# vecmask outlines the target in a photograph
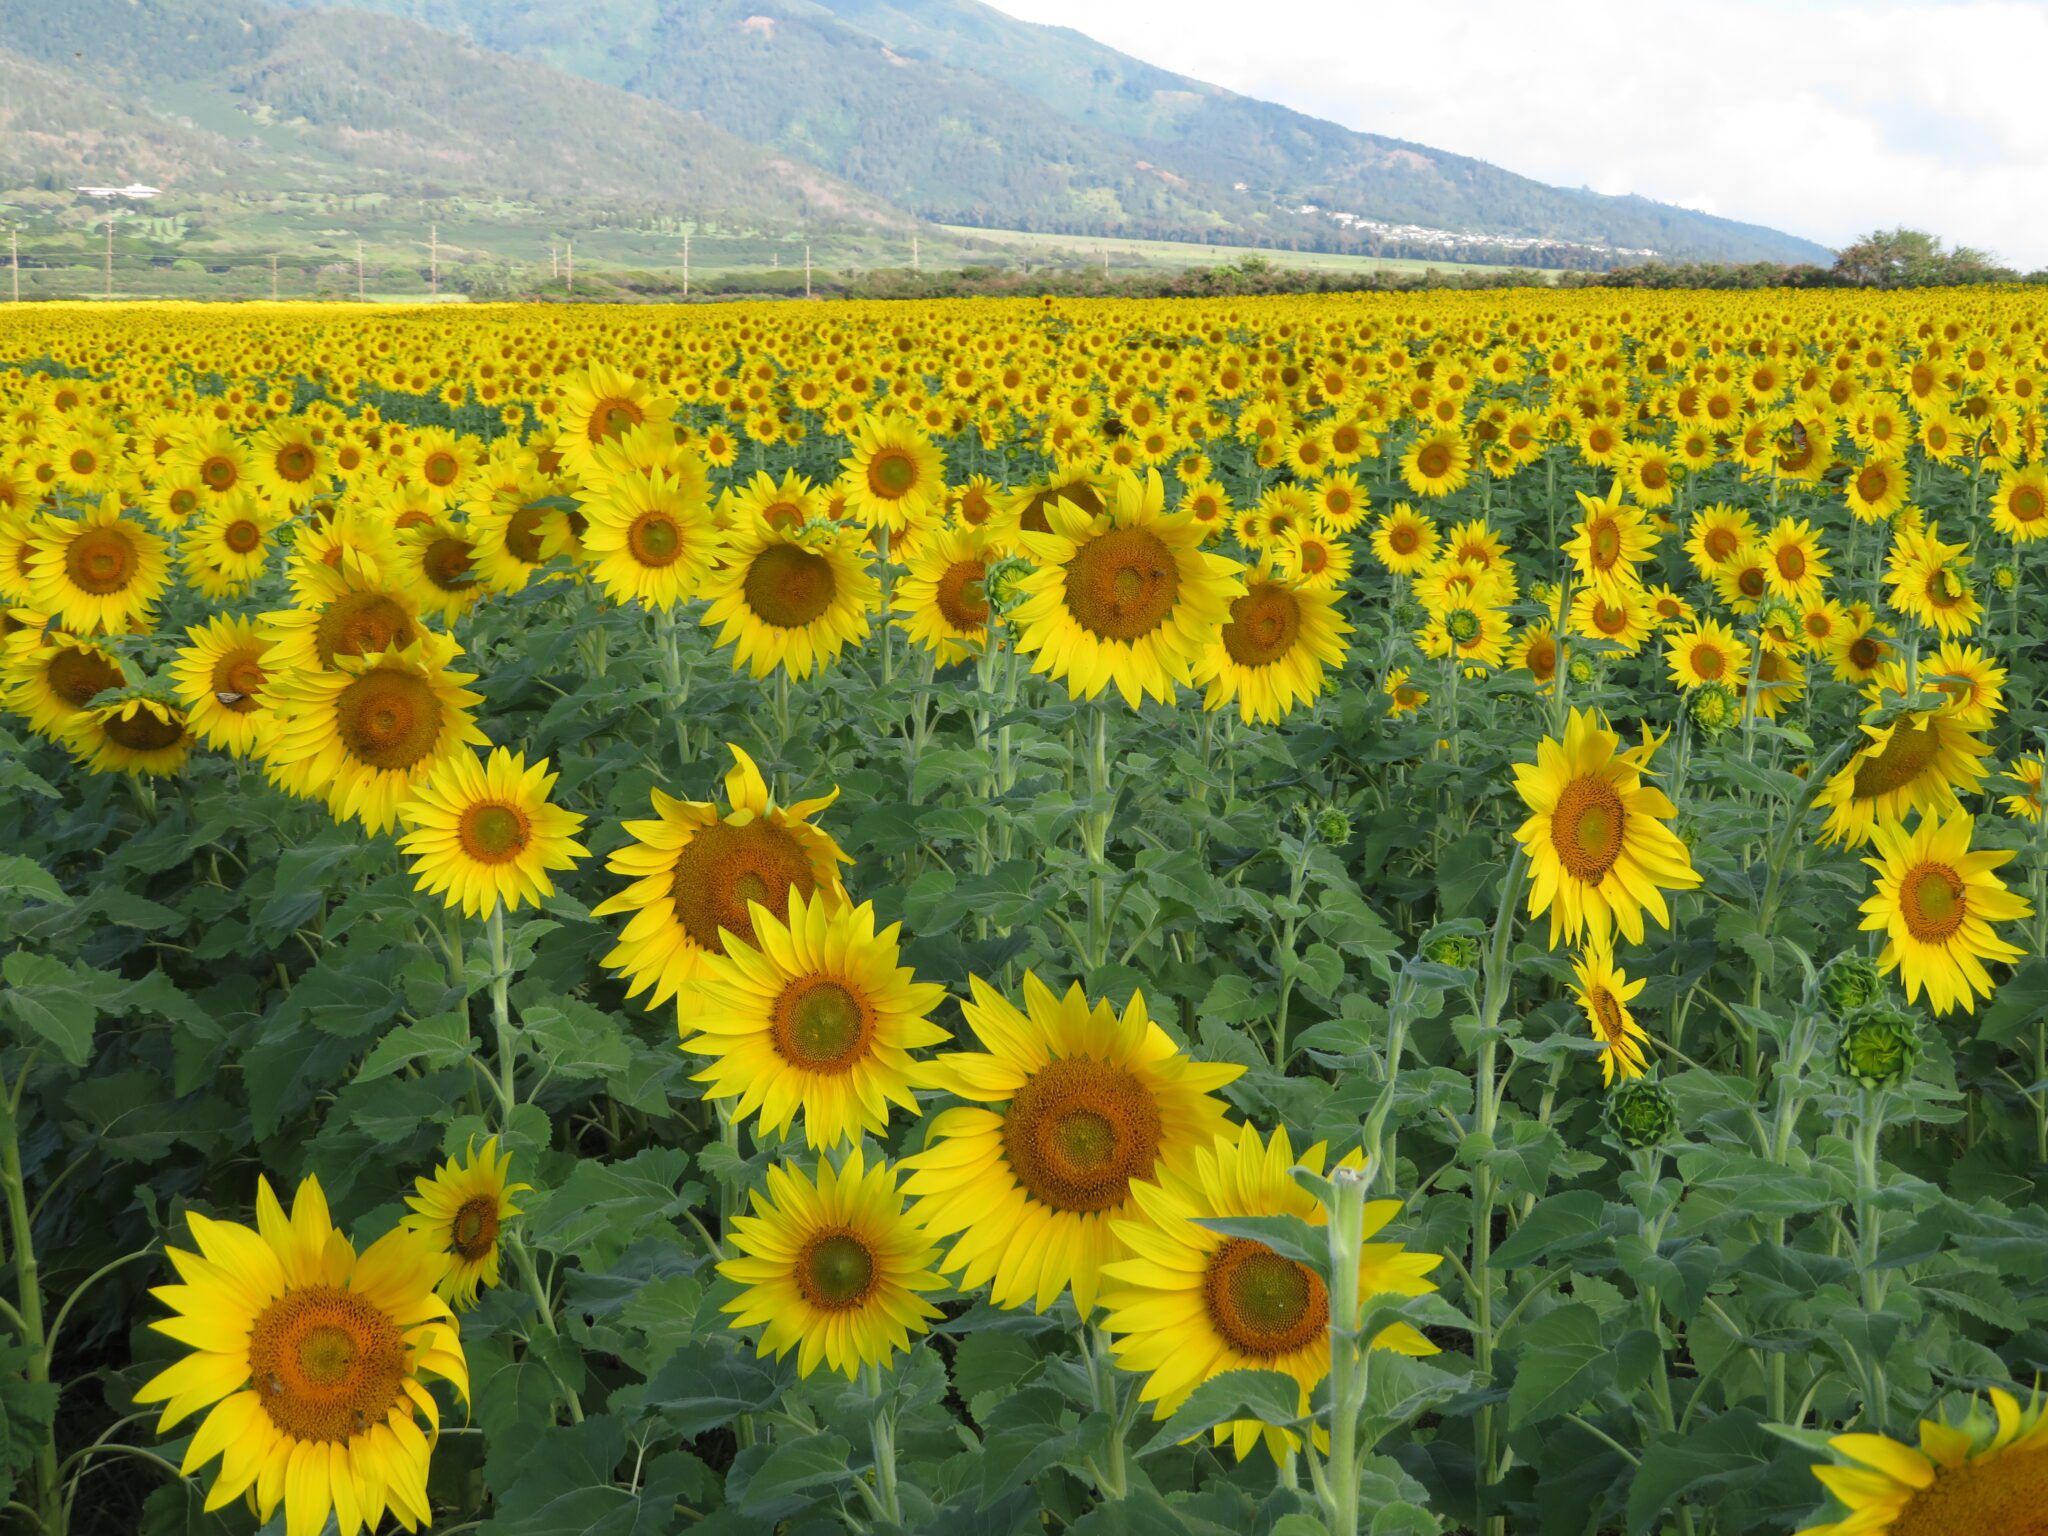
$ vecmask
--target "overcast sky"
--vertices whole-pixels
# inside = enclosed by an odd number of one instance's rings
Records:
[[[996,7],[1024,19],[1070,26],[1151,63],[1346,125],[1480,158],[1547,183],[1649,197],[1785,230],[1837,247],[1874,227],[1906,223],[1985,250],[2024,270],[2048,265],[2048,0],[1710,0],[1706,4],[1651,0],[1258,0],[992,0]]]

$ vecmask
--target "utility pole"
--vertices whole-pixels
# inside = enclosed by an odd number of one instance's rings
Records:
[[[278,261],[277,254],[272,252],[269,259],[270,273],[270,298],[274,302],[278,299],[279,293],[278,270]]]
[[[806,242],[804,250],[805,295],[807,299],[812,298],[812,269],[810,244]]]
[[[365,298],[365,281],[363,244],[360,238],[357,242],[356,263],[358,282],[358,298],[361,303]]]
[[[437,226],[430,224],[430,287],[432,295],[438,298],[438,241]]]
[[[558,279],[560,275],[559,253],[557,245],[551,241],[550,250],[550,266],[551,278]]]
[[[573,252],[573,241],[568,241],[566,249],[566,292],[573,294],[574,273]]]
[[[912,248],[912,260],[913,274],[921,273],[919,239],[917,235],[913,233]]]
[[[113,216],[110,211],[107,218],[105,237],[104,270],[104,298],[112,299],[112,258],[113,236]]]
[[[687,231],[682,234],[682,297],[687,298],[689,294],[690,278],[690,235]]]
[[[10,226],[10,263],[12,286],[12,302],[18,303],[20,299],[18,240],[18,230]]]

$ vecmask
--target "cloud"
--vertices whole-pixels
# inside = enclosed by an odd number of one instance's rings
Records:
[[[2048,117],[2040,108],[2040,62],[2048,57],[2048,6],[2026,0],[1879,0],[1864,5],[1797,0],[1720,0],[1710,7],[1670,0],[1443,0],[1428,6],[1337,0],[1274,0],[1253,9],[1219,0],[998,0],[999,8],[1027,20],[1065,25],[1160,66],[1361,129],[1476,157],[1548,183],[1638,194],[1843,245],[1869,229],[1905,223],[1987,250],[2022,269],[2048,265]]]

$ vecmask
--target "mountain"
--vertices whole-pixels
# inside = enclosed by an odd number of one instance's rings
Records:
[[[1509,255],[1540,245],[1654,253],[1673,260],[1828,261],[1827,248],[1791,235],[1650,201],[1550,187],[1477,160],[1339,126],[1153,67],[1069,30],[1021,22],[975,0],[580,0],[353,0],[703,116],[741,138],[805,159],[914,213],[943,222],[1050,231],[1374,250],[1381,254]],[[1456,253],[1430,231],[1481,238]]]
[[[913,221],[882,200],[778,149],[755,147],[699,116],[402,18],[347,10],[285,10],[242,0],[0,0],[0,177],[59,185],[84,176],[176,181],[183,189],[268,194],[327,191],[423,196],[457,194],[606,206],[682,205],[754,218],[907,228]]]

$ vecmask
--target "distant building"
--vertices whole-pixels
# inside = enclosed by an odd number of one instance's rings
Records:
[[[104,200],[121,199],[133,201],[147,200],[158,195],[161,189],[136,182],[122,187],[96,186],[77,186],[73,190],[84,195]]]

